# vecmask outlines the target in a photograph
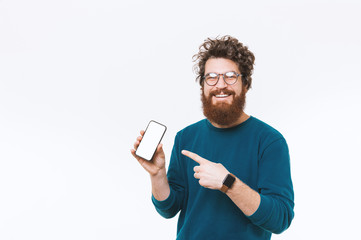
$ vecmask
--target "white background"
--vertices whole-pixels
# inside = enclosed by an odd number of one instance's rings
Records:
[[[272,125],[284,135],[289,144],[295,193],[295,218],[290,228],[281,235],[274,235],[273,239],[355,239],[359,238],[360,194],[360,103],[361,5],[360,1],[189,1],[159,1],[73,0],[51,1],[0,0],[0,239],[145,239],[175,239],[177,218],[166,220],[157,214],[151,202],[150,183],[148,175],[129,153],[139,131],[152,119],[167,124],[168,130],[163,141],[168,161],[176,132],[188,125],[202,118],[199,90],[192,67],[192,58],[205,38],[228,34],[244,42],[256,56],[252,88],[247,95],[246,112]]]

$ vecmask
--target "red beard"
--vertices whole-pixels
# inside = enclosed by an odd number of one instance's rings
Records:
[[[246,100],[245,94],[246,90],[243,87],[241,94],[236,97],[234,92],[226,89],[211,92],[207,98],[204,94],[203,90],[201,94],[201,98],[203,105],[203,113],[206,118],[211,121],[219,125],[224,126],[230,125],[236,122],[240,117],[243,112]],[[221,93],[226,94],[230,94],[233,96],[233,100],[231,104],[220,102],[222,103],[212,104],[212,97],[216,95]]]

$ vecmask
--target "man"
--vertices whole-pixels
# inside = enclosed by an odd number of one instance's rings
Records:
[[[235,38],[225,36],[221,38],[208,39],[200,46],[199,53],[195,55],[199,81],[202,93],[203,112],[206,118],[177,132],[167,175],[165,167],[165,156],[160,143],[152,160],[148,161],[136,156],[135,152],[142,138],[144,130],[137,139],[131,151],[133,155],[150,175],[152,186],[152,200],[158,212],[165,218],[171,218],[180,211],[178,222],[177,239],[270,239],[272,233],[280,233],[289,227],[294,215],[294,196],[290,170],[289,152],[286,141],[280,133],[268,125],[254,117],[248,115],[244,112],[245,96],[252,83],[251,77],[255,58],[252,52]]]

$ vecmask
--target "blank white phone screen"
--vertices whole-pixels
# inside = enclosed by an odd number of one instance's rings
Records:
[[[165,126],[154,121],[150,121],[143,137],[136,151],[136,155],[137,155],[147,160],[151,160],[155,152],[157,147],[161,140],[166,130]]]

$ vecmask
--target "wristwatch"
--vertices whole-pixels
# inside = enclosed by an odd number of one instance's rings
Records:
[[[224,193],[226,193],[227,192],[229,188],[231,188],[234,183],[236,179],[236,178],[233,174],[229,173],[225,178],[223,181],[223,185],[220,190]]]

